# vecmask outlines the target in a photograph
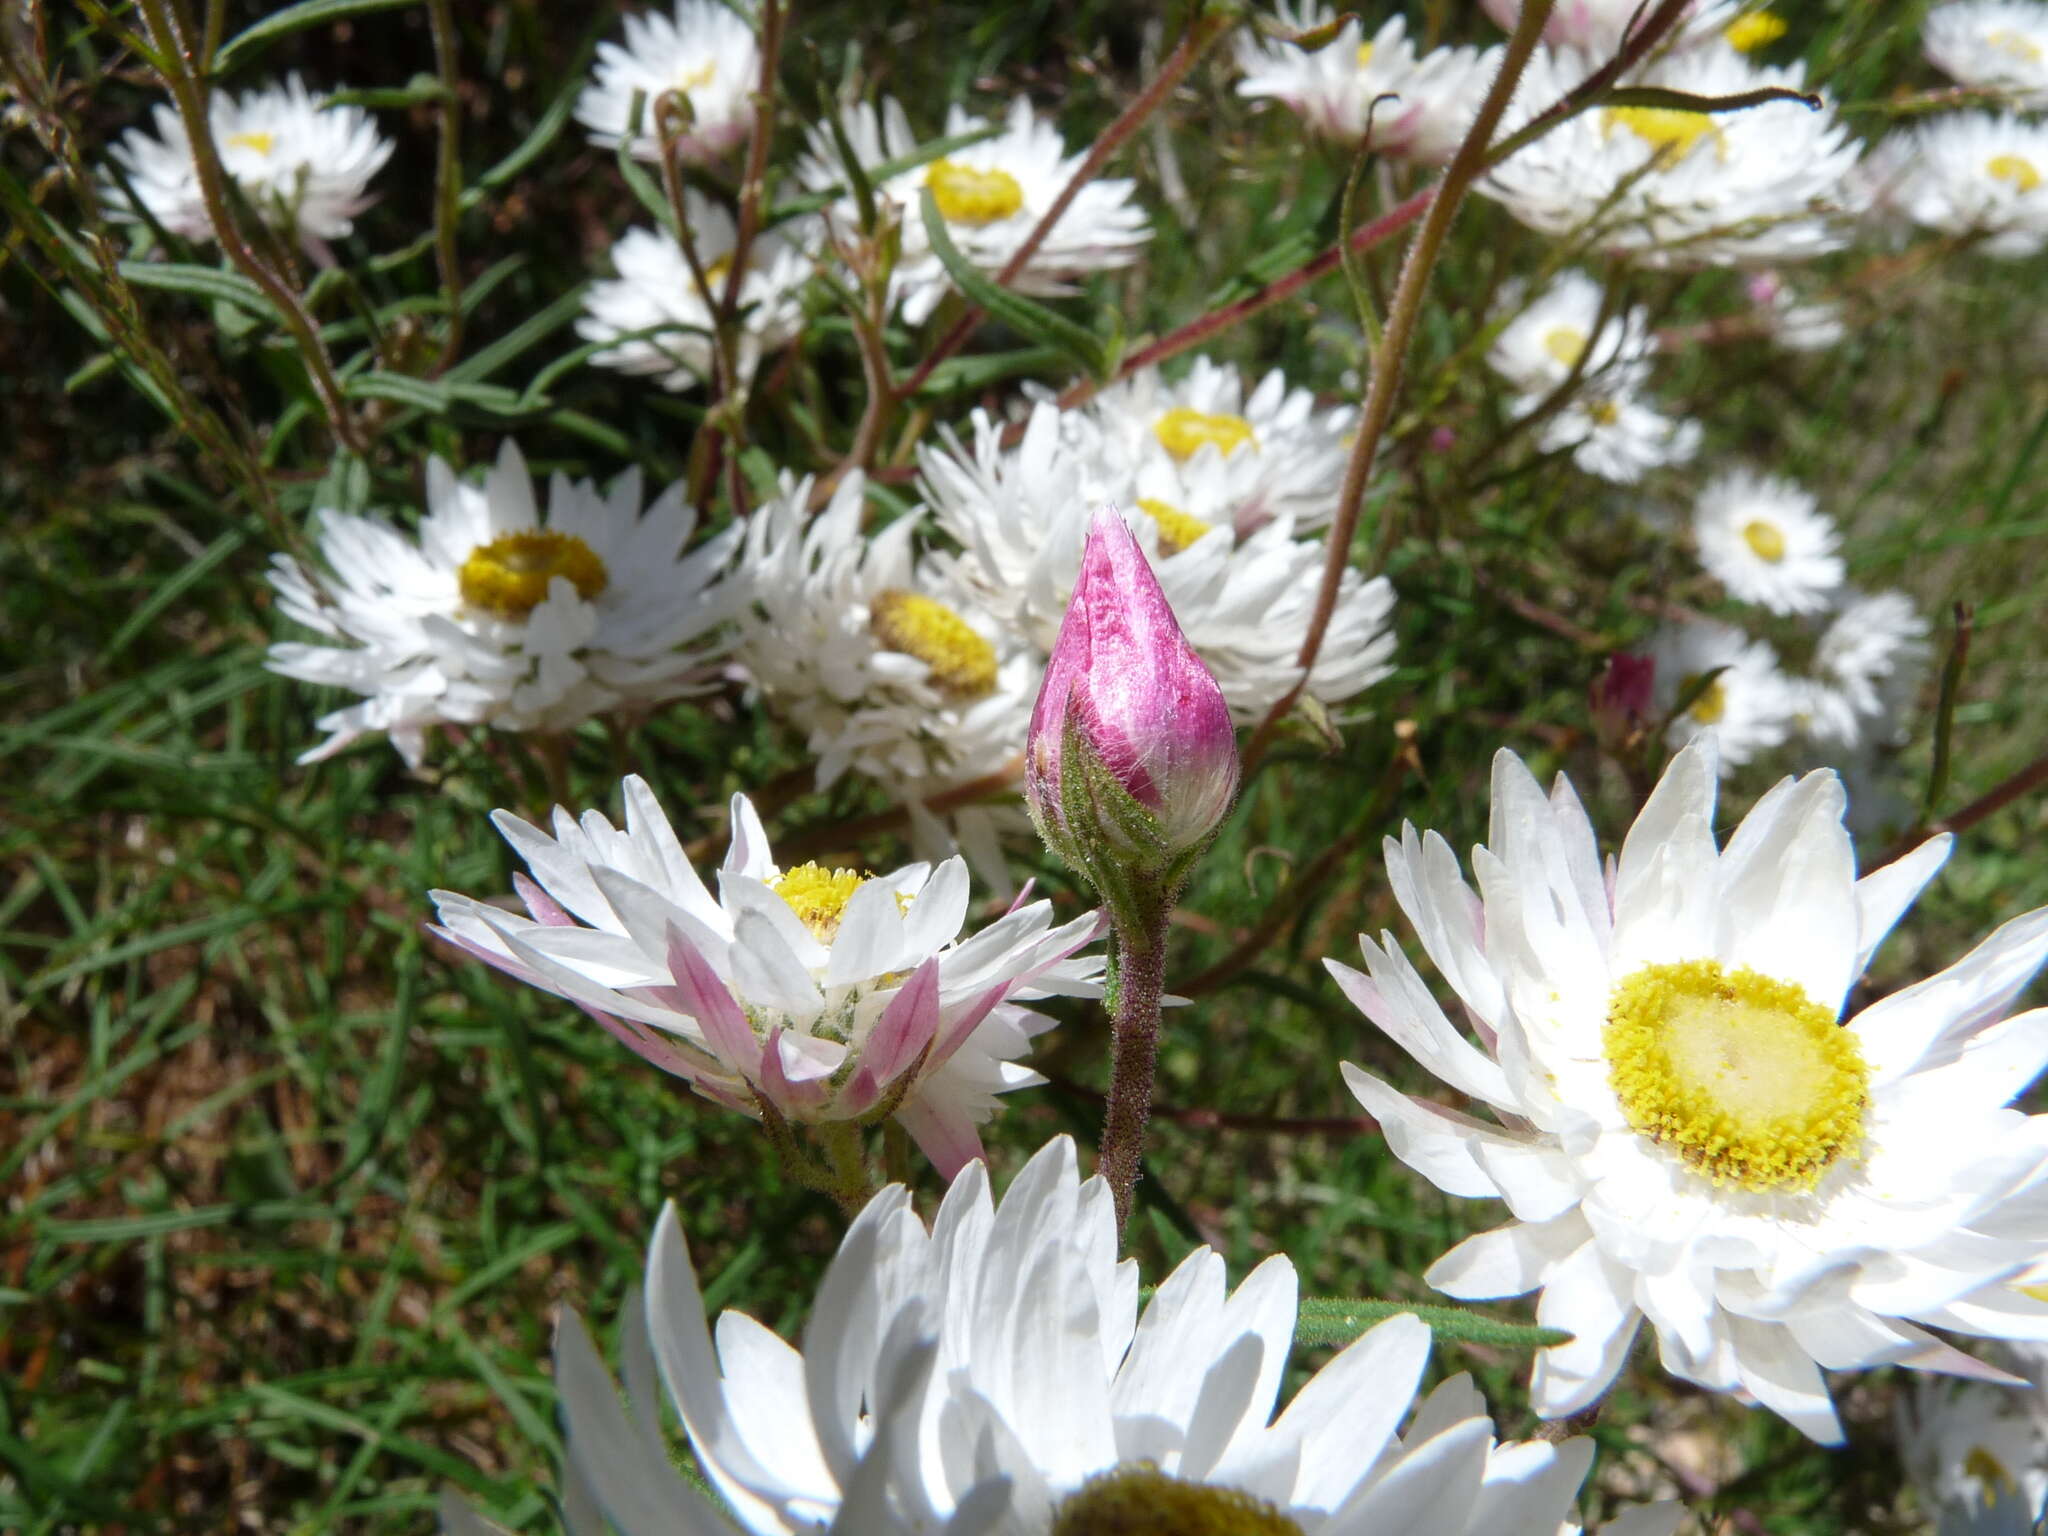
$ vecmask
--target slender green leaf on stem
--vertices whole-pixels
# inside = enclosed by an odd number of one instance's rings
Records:
[[[929,187],[920,192],[922,218],[934,253],[963,295],[989,313],[1032,341],[1058,349],[1092,376],[1101,380],[1114,370],[1114,360],[1102,338],[1042,306],[995,283],[960,252],[951,239]]]
[[[355,88],[333,92],[323,99],[331,105],[355,105],[371,109],[396,110],[452,99],[449,90],[434,76],[416,73],[405,86],[392,88]]]
[[[1436,1341],[1479,1344],[1507,1348],[1539,1349],[1571,1342],[1573,1336],[1566,1331],[1507,1320],[1485,1312],[1449,1305],[1362,1299],[1305,1297],[1300,1301],[1294,1337],[1298,1345],[1341,1346],[1349,1343],[1370,1327],[1398,1314],[1413,1314],[1429,1326]]]
[[[244,30],[222,47],[214,59],[214,74],[225,74],[270,42],[305,29],[349,19],[356,16],[415,4],[418,0],[302,0],[275,11]]]
[[[919,387],[916,397],[939,396],[963,392],[976,392],[1019,376],[1063,368],[1068,354],[1060,348],[1042,345],[1003,352],[948,359],[933,370]]]
[[[1921,816],[1922,824],[1931,823],[1948,791],[1952,764],[1952,745],[1956,708],[1972,636],[1973,614],[1969,605],[1960,602],[1954,605],[1952,637],[1942,668],[1934,731],[1932,764]]]
[[[202,265],[131,261],[119,263],[119,274],[136,287],[180,293],[210,301],[223,301],[268,319],[277,319],[277,311],[257,284],[240,274]]]
[[[1654,86],[1614,87],[1602,95],[1598,104],[1604,107],[1641,107],[1709,114],[1716,114],[1743,110],[1776,101],[1798,102],[1815,111],[1823,109],[1824,99],[1817,94],[1773,86],[1722,96],[1705,96]]]

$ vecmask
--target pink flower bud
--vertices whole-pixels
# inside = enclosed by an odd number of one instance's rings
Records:
[[[1026,753],[1026,789],[1032,813],[1048,843],[1105,890],[1101,866],[1106,859],[1128,877],[1179,875],[1185,868],[1180,856],[1204,844],[1225,816],[1237,791],[1239,762],[1232,720],[1216,681],[1184,636],[1150,566],[1116,510],[1104,509],[1091,522],[1079,572],[1034,710]],[[1069,761],[1068,747],[1079,747],[1088,761]]]
[[[1655,659],[1619,651],[1609,657],[1605,670],[1589,689],[1589,707],[1596,738],[1610,751],[1620,748],[1647,720],[1651,710],[1655,672]]]

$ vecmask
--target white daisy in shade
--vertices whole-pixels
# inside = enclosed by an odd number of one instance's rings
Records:
[[[1478,185],[1523,223],[1552,236],[1582,238],[1654,266],[1689,267],[1803,260],[1837,249],[1849,236],[1841,221],[1844,184],[1859,149],[1830,106],[1814,110],[1799,102],[1779,100],[1720,115],[1665,107],[1613,106],[1578,114],[1514,154]],[[1681,50],[1654,60],[1624,82],[1713,98],[1773,87],[1805,91],[1801,68],[1759,68],[1731,48]],[[1511,112],[1513,128],[1556,102],[1599,62],[1595,55],[1539,52],[1532,60]]]
[[[2006,1108],[2048,1058],[2048,1012],[2006,1013],[2048,951],[2048,908],[2011,921],[1955,966],[1841,1019],[1845,998],[1883,938],[1948,855],[1946,835],[1858,880],[1839,779],[1827,769],[1776,785],[1718,850],[1713,836],[1716,769],[1710,743],[1679,752],[1604,871],[1589,818],[1562,777],[1548,796],[1512,753],[1495,757],[1489,842],[1474,852],[1475,893],[1436,834],[1387,842],[1389,882],[1432,962],[1458,995],[1482,1043],[1476,1047],[1443,1013],[1390,934],[1363,942],[1368,974],[1330,966],[1353,1002],[1418,1061],[1498,1117],[1489,1121],[1406,1095],[1350,1064],[1344,1076],[1401,1159],[1450,1194],[1505,1200],[1513,1220],[1463,1242],[1427,1271],[1429,1284],[1465,1300],[1539,1293],[1538,1320],[1575,1336],[1538,1356],[1531,1403],[1545,1417],[1580,1412],[1609,1389],[1646,1317],[1666,1371],[1765,1406],[1823,1442],[1842,1437],[1822,1371],[1889,1364],[2010,1380],[1929,1334],[1927,1328],[2048,1337],[2048,1303],[2011,1295],[2003,1282],[2036,1257],[2047,1234],[2048,1121]]]
[[[1956,0],[1930,10],[1922,26],[1922,43],[1929,60],[1961,85],[2010,94],[2014,105],[2026,109],[2048,107],[2048,6],[2028,0]]]
[[[1198,357],[1184,376],[1169,383],[1157,369],[1144,369],[1062,417],[1062,426],[1083,456],[1099,445],[1116,474],[1135,473],[1139,497],[1248,534],[1272,518],[1288,517],[1302,530],[1324,526],[1335,514],[1357,414],[1352,407],[1319,408],[1311,391],[1291,387],[1281,370],[1273,369],[1247,394],[1242,376],[1234,368]],[[1167,512],[1159,512],[1162,528],[1173,520]]]
[[[1654,669],[1654,698],[1659,712],[1672,712],[1687,694],[1693,694],[1691,703],[1671,720],[1666,739],[1675,747],[1707,733],[1714,737],[1723,773],[1786,740],[1801,701],[1780,669],[1777,655],[1765,640],[1752,640],[1737,629],[1711,620],[1680,622],[1660,632],[1649,647]],[[1713,680],[1695,693],[1695,686],[1712,673]]]
[[[1644,402],[1627,380],[1627,369],[1618,369],[1587,387],[1576,390],[1536,429],[1536,446],[1543,452],[1570,450],[1574,464],[1584,472],[1618,484],[1633,484],[1653,470],[1689,462],[1697,453],[1703,431],[1697,423],[1664,415]],[[1545,402],[1549,392],[1520,396],[1515,403],[1516,413],[1533,412]]]
[[[992,276],[1006,266],[1070,180],[1085,156],[1069,153],[1057,127],[1035,115],[1026,97],[1014,99],[996,135],[879,181],[873,190],[893,205],[901,230],[901,252],[892,276],[891,298],[909,324],[920,324],[951,289],[951,281],[930,246],[921,211],[922,193],[929,188],[949,238],[969,263]],[[1070,279],[1089,272],[1127,267],[1136,261],[1151,233],[1144,210],[1132,200],[1133,181],[1097,178],[1084,186],[1010,285],[1021,293],[1050,297],[1073,292]],[[900,103],[884,97],[879,111],[866,101],[845,108],[841,120],[848,144],[867,171],[911,154],[917,143]],[[809,133],[809,151],[798,166],[800,180],[817,192],[845,185],[846,171],[829,128],[818,124]],[[827,209],[828,223],[843,239],[859,228],[851,195]],[[943,136],[951,138],[991,126],[955,104],[949,111]]]
[[[1780,614],[1811,614],[1827,609],[1845,579],[1836,530],[1809,493],[1787,480],[1743,469],[1723,473],[1708,483],[1696,500],[1692,525],[1701,563],[1733,597]]]
[[[1619,48],[1632,25],[1649,13],[1635,0],[1558,0],[1545,24],[1541,40],[1553,47],[1582,49],[1609,56]],[[1700,45],[1721,36],[1741,11],[1737,0],[1694,0],[1667,37],[1666,47],[1684,48]],[[1520,0],[1481,0],[1487,14],[1503,29],[1513,30],[1521,11]]]
[[[760,84],[761,60],[754,26],[744,15],[718,0],[677,0],[673,20],[653,10],[625,15],[625,43],[600,43],[593,80],[579,93],[574,111],[595,145],[612,150],[629,137],[634,157],[655,162],[662,154],[656,103],[665,95],[680,96],[688,105],[687,124],[679,128],[674,151],[683,162],[704,163],[724,157],[749,136],[755,119],[754,95]],[[631,128],[635,94],[641,99],[638,133]]]
[[[427,512],[414,537],[378,519],[325,510],[317,514],[323,571],[317,579],[289,556],[276,556],[269,576],[282,612],[335,644],[283,642],[271,646],[266,665],[287,677],[350,689],[366,698],[317,722],[330,735],[299,761],[328,758],[365,733],[387,733],[410,767],[423,761],[425,729],[433,725],[479,725],[515,731],[565,731],[601,713],[644,709],[688,693],[703,680],[718,651],[718,632],[744,599],[739,587],[723,578],[741,537],[737,527],[689,548],[698,520],[678,483],[643,509],[641,473],[631,469],[606,490],[555,474],[543,519],[519,449],[509,440],[480,484],[463,481],[438,457],[426,466]]]
[[[2013,258],[2032,256],[2048,244],[2048,126],[2011,116],[1968,112],[1951,114],[1889,136],[1873,155],[1873,167],[1862,180],[1878,210],[1943,234],[1976,237],[1973,248],[1991,256]]]
[[[1149,559],[1185,636],[1215,677],[1236,720],[1255,722],[1293,687],[1301,674],[1295,660],[1312,614],[1324,564],[1323,543],[1295,537],[1291,518],[1278,517],[1239,540],[1226,505],[1173,506],[1143,492],[1147,482],[1085,421],[1078,427],[1047,402],[1037,404],[1015,449],[1001,447],[1002,425],[976,412],[971,447],[944,433],[942,447],[922,453],[922,489],[938,525],[963,547],[950,569],[1006,627],[1050,649],[1078,574],[1088,521],[1102,504],[1119,506]],[[1383,576],[1368,582],[1347,566],[1325,644],[1308,679],[1307,693],[1326,704],[1348,699],[1391,672],[1393,592]]]
[[[1500,61],[1501,50],[1446,46],[1418,55],[1399,14],[1389,18],[1368,41],[1357,18],[1350,17],[1318,46],[1312,48],[1286,38],[1330,28],[1336,16],[1321,0],[1306,0],[1298,7],[1281,0],[1268,26],[1281,37],[1266,38],[1255,25],[1238,36],[1237,57],[1245,78],[1237,85],[1240,97],[1283,101],[1313,130],[1355,149],[1370,127],[1373,152],[1438,165],[1450,157],[1467,132]]]
[[[619,276],[592,283],[576,330],[585,340],[612,343],[591,357],[592,364],[638,375],[654,375],[670,390],[687,390],[708,379],[712,371],[714,316],[730,273],[736,226],[727,211],[686,190],[686,210],[697,255],[710,291],[707,297],[678,242],[664,230],[630,229],[612,246],[611,261]],[[791,341],[802,323],[800,293],[812,270],[808,258],[771,230],[753,241],[739,294],[738,366],[743,377],[751,375],[761,356]]]
[[[619,830],[597,812],[555,811],[552,836],[501,809],[491,819],[532,872],[514,884],[531,917],[448,891],[433,891],[442,936],[509,975],[577,1004],[637,1054],[720,1104],[756,1116],[767,1106],[792,1122],[866,1122],[893,1115],[948,1178],[981,1152],[978,1131],[1006,1092],[1044,1080],[1015,1061],[1050,1023],[1020,1002],[1049,995],[1097,996],[1101,958],[1076,955],[1102,928],[1094,913],[1055,928],[1050,903],[1017,904],[995,923],[964,939],[969,877],[963,860],[911,865],[880,877],[811,863],[778,866],[751,802],[735,795],[731,808],[732,841],[713,897],[690,863],[648,785],[633,776],[623,784],[627,820]]]
[[[1810,674],[1799,683],[1800,725],[1821,744],[1849,749],[1899,744],[1905,735],[1904,718],[1919,687],[1929,655],[1929,627],[1908,596],[1899,592],[1869,594],[1847,591],[1816,647]]]
[[[1431,1340],[1428,1328],[1408,1315],[1381,1322],[1325,1364],[1274,1416],[1292,1342],[1298,1284],[1290,1262],[1276,1255],[1229,1291],[1221,1257],[1199,1248],[1164,1280],[1140,1315],[1137,1263],[1119,1260],[1109,1189],[1099,1179],[1079,1180],[1072,1141],[1061,1136],[1032,1158],[998,1205],[979,1163],[955,1180],[928,1231],[900,1186],[883,1190],[854,1221],[819,1287],[799,1351],[744,1314],[728,1312],[707,1329],[702,1292],[671,1204],[659,1220],[649,1256],[647,1317],[660,1372],[708,1479],[751,1532],[795,1536],[833,1519],[856,1497],[871,1497],[876,1440],[890,1438],[885,1497],[894,1520],[916,1532],[1054,1536],[1171,1532],[1178,1536],[1555,1536],[1592,1460],[1589,1440],[1501,1445],[1468,1378],[1453,1377],[1409,1413]],[[1638,1509],[1606,1530],[1670,1533],[1680,1510]],[[623,1479],[596,1485],[615,1518],[642,1489]]]
[[[1487,357],[1495,371],[1521,390],[1542,396],[1564,383],[1576,371],[1595,390],[1627,390],[1643,383],[1655,346],[1646,309],[1623,307],[1608,314],[1602,285],[1576,270],[1561,273],[1532,300],[1519,283],[1509,289],[1502,308],[1518,312],[1499,333]]]
[[[284,84],[238,95],[218,90],[211,95],[208,111],[210,133],[223,170],[251,209],[265,223],[300,240],[315,256],[324,256],[324,242],[350,234],[354,216],[371,204],[367,185],[396,147],[378,133],[370,114],[355,106],[328,106],[294,74]],[[106,191],[113,218],[133,221],[146,215],[169,232],[200,242],[215,235],[201,192],[189,138],[179,114],[166,104],[155,109],[156,135],[134,128],[109,150],[122,176],[109,175]]]
[[[1020,756],[1043,669],[1043,656],[983,608],[974,594],[936,564],[916,560],[913,545],[923,519],[902,516],[870,537],[862,531],[865,484],[856,473],[841,482],[823,511],[809,514],[811,483],[786,480],[781,493],[749,516],[741,569],[756,601],[743,622],[736,655],[771,707],[803,732],[823,788],[851,769],[875,781],[911,810],[921,848],[947,848],[939,820],[923,808],[936,796],[974,780],[1000,775]],[[997,835],[1026,826],[1019,804],[959,805],[944,821],[986,880],[1001,889],[1005,879]]]
[[[1980,1383],[1919,1380],[1895,1404],[1900,1457],[1921,1510],[1938,1536],[2031,1536],[2048,1502],[2048,1423],[2044,1423],[2038,1392]]]

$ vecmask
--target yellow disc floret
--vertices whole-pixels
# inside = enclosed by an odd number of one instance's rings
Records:
[[[2040,171],[2031,161],[2017,154],[2002,154],[1991,158],[1985,169],[1993,179],[2010,182],[2019,193],[2031,193],[2041,185],[2043,178]]]
[[[1375,47],[1374,43],[1368,41],[1360,44],[1357,49],[1356,56],[1357,67],[1362,70],[1369,66],[1373,58]]]
[[[1698,696],[1687,709],[1688,716],[1701,726],[1715,725],[1725,716],[1727,701],[1724,679],[1716,677]],[[1702,674],[1690,673],[1681,678],[1678,691],[1681,696],[1690,691],[1699,681]]]
[[[1752,519],[1742,527],[1741,536],[1753,554],[1767,563],[1777,564],[1784,558],[1787,546],[1783,531],[1779,526],[1765,519]]]
[[[1995,1506],[2001,1497],[2009,1497],[2019,1492],[2018,1484],[2008,1469],[1988,1447],[1978,1445],[1972,1447],[1961,1462],[1964,1477],[1976,1479],[1980,1486],[1984,1505],[1988,1509]]]
[[[814,862],[806,862],[771,879],[768,884],[787,904],[807,929],[820,943],[830,944],[837,933],[845,906],[855,891],[866,882],[866,878],[854,870],[824,867]]]
[[[1725,29],[1724,36],[1727,42],[1738,51],[1748,53],[1769,46],[1784,35],[1788,29],[1788,23],[1781,17],[1768,10],[1757,10],[1739,18]]]
[[[581,538],[555,531],[535,529],[506,534],[474,549],[458,570],[458,585],[466,604],[508,621],[522,620],[547,597],[553,578],[567,578],[582,598],[592,600],[606,589],[610,578],[602,560]]]
[[[1179,406],[1167,411],[1154,425],[1155,436],[1168,453],[1178,460],[1190,459],[1205,444],[1214,444],[1225,458],[1246,444],[1258,445],[1256,435],[1249,421],[1238,415],[1204,413],[1191,407]]]
[[[927,172],[925,184],[931,190],[940,214],[950,223],[972,226],[993,224],[1017,214],[1023,205],[1023,190],[1015,177],[999,168],[975,169],[943,158],[934,162]]]
[[[672,88],[678,92],[687,93],[707,85],[715,79],[717,68],[715,59],[705,62],[695,69],[680,72]]]
[[[885,648],[913,656],[928,664],[932,684],[954,701],[963,702],[988,696],[996,686],[999,665],[993,645],[956,612],[936,600],[903,589],[885,589],[870,604],[870,629]]]
[[[1713,1184],[1762,1193],[1808,1192],[1831,1166],[1858,1153],[1870,1078],[1853,1033],[1841,1027],[1834,1010],[1814,1001],[1796,984],[1707,959],[1645,966],[1619,983],[1611,994],[1602,1040],[1613,1087],[1629,1127],[1679,1156]]]
[[[1619,407],[1614,401],[1605,399],[1594,399],[1587,402],[1584,408],[1589,419],[1598,426],[1608,427],[1616,424],[1619,419]]]
[[[1166,554],[1175,554],[1191,546],[1216,526],[1185,512],[1167,502],[1150,497],[1139,497],[1136,504],[1153,519],[1158,529],[1160,550]]]
[[[2022,61],[2031,63],[2042,60],[2043,51],[2040,45],[2028,37],[2011,29],[1999,28],[1985,34],[1983,40],[1986,45]]]
[[[1049,1536],[1302,1536],[1302,1527],[1281,1510],[1238,1489],[1183,1481],[1165,1474],[1150,1464],[1133,1462],[1092,1478],[1055,1507]]]
[[[1548,356],[1560,365],[1568,369],[1577,365],[1585,350],[1588,339],[1585,332],[1574,326],[1560,325],[1551,328],[1543,336],[1541,345]]]
[[[228,135],[225,142],[231,147],[250,150],[259,155],[267,157],[273,153],[275,146],[275,136],[267,132],[244,132]]]
[[[1675,161],[1688,157],[1703,138],[1712,135],[1718,144],[1720,131],[1709,114],[1690,110],[1656,107],[1613,107],[1605,109],[1603,116],[1606,131],[1610,133],[1617,127],[1626,129],[1661,153],[1666,153]]]

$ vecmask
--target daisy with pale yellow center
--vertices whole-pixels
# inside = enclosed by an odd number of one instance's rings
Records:
[[[1794,728],[1799,701],[1797,691],[1781,670],[1777,654],[1769,644],[1720,621],[1700,619],[1678,622],[1658,632],[1648,650],[1654,667],[1653,696],[1657,711],[1670,717],[1665,739],[1675,748],[1710,732],[1714,737],[1719,765],[1725,772],[1784,742]]]
[[[921,211],[927,191],[951,242],[973,266],[991,275],[1003,270],[1069,182],[1084,156],[1070,153],[1056,126],[1036,116],[1027,98],[1017,97],[992,136],[874,181],[873,191],[888,204],[899,229],[900,248],[891,276],[890,297],[908,323],[920,324],[952,289],[951,279],[931,247]],[[1072,292],[1072,280],[1087,273],[1124,267],[1136,262],[1151,232],[1131,181],[1097,177],[1082,188],[1009,284],[1022,293],[1049,297]],[[911,156],[919,144],[900,102],[885,96],[878,105],[860,101],[842,110],[840,126],[844,141],[866,173]],[[860,224],[838,140],[826,124],[813,126],[797,175],[812,192],[843,194],[824,211],[830,242],[840,245],[859,236]],[[966,135],[993,125],[956,104],[949,109],[943,136]]]
[[[623,783],[626,823],[617,828],[599,813],[556,810],[551,834],[501,810],[492,819],[531,872],[514,880],[529,916],[449,891],[434,891],[442,937],[498,969],[580,1007],[636,1054],[729,1109],[793,1123],[872,1122],[893,1116],[949,1178],[980,1152],[978,1130],[1004,1093],[1042,1080],[1016,1061],[1047,1022],[1021,1003],[1051,994],[1094,996],[1102,961],[1077,954],[1099,931],[1092,914],[1055,928],[1049,902],[1016,906],[994,924],[963,940],[969,876],[961,858],[880,875],[808,862],[785,868],[774,861],[764,827],[744,795],[730,803],[731,848],[718,874],[716,898],[692,866],[648,785],[631,777]]]
[[[715,0],[676,0],[672,17],[655,10],[626,13],[623,43],[600,43],[592,81],[579,93],[574,110],[595,145],[611,151],[626,142],[635,158],[653,161],[661,157],[663,111],[681,125],[672,135],[676,158],[689,163],[712,163],[732,153],[747,138],[755,119],[754,94],[761,82],[760,52],[753,26],[739,10]],[[634,123],[635,100],[639,103],[637,129]]]
[[[366,733],[386,733],[411,766],[423,761],[426,730],[435,725],[560,732],[598,715],[640,712],[691,691],[707,679],[743,592],[724,575],[739,545],[737,528],[690,547],[698,523],[678,484],[644,507],[639,473],[631,470],[606,490],[557,475],[550,484],[545,519],[519,450],[509,441],[480,483],[464,482],[439,458],[427,465],[427,511],[414,536],[374,518],[328,509],[318,512],[322,575],[317,582],[290,557],[277,557],[270,576],[283,614],[318,633],[323,643],[280,642],[270,649],[269,668],[302,681],[341,686],[365,697],[317,722],[329,735],[301,761],[325,758]]]
[[[1921,28],[1927,58],[1960,84],[1981,91],[1999,92],[2021,111],[2048,108],[2048,5],[2038,0],[1951,0],[1930,10]]]
[[[1845,569],[1837,550],[1838,537],[1832,522],[1820,511],[1814,497],[1790,481],[1739,468],[1718,475],[1700,490],[1691,525],[1702,564],[1732,596],[1779,614],[1815,614],[1828,608],[1843,584]]]
[[[1575,1336],[1538,1357],[1531,1397],[1546,1418],[1581,1412],[1608,1390],[1646,1319],[1667,1371],[1771,1408],[1820,1441],[1841,1438],[1822,1370],[1892,1365],[2010,1380],[1927,1331],[2048,1338],[2048,1303],[2016,1295],[2008,1283],[2039,1254],[2045,1122],[2006,1107],[2048,1060],[2048,1010],[2011,1014],[2010,1005],[2048,951],[2048,909],[2015,919],[1949,970],[1842,1018],[1845,999],[1885,934],[1947,857],[1945,834],[1858,880],[1839,779],[1824,770],[1773,787],[1719,849],[1714,842],[1715,756],[1708,742],[1681,751],[1604,868],[1589,818],[1563,778],[1546,794],[1512,753],[1496,757],[1489,840],[1474,853],[1475,891],[1442,838],[1408,828],[1385,848],[1393,893],[1476,1029],[1477,1043],[1451,1022],[1390,934],[1363,940],[1366,974],[1331,963],[1339,984],[1377,1026],[1491,1119],[1414,1098],[1354,1065],[1344,1075],[1399,1157],[1450,1194],[1504,1200],[1513,1219],[1460,1245],[1427,1272],[1431,1285],[1463,1300],[1538,1293],[1537,1319]]]
[[[1874,153],[1864,180],[1876,208],[1929,230],[1968,239],[1972,250],[2002,258],[2026,258],[2048,247],[2048,124],[2009,115],[1962,111],[1889,135]]]

